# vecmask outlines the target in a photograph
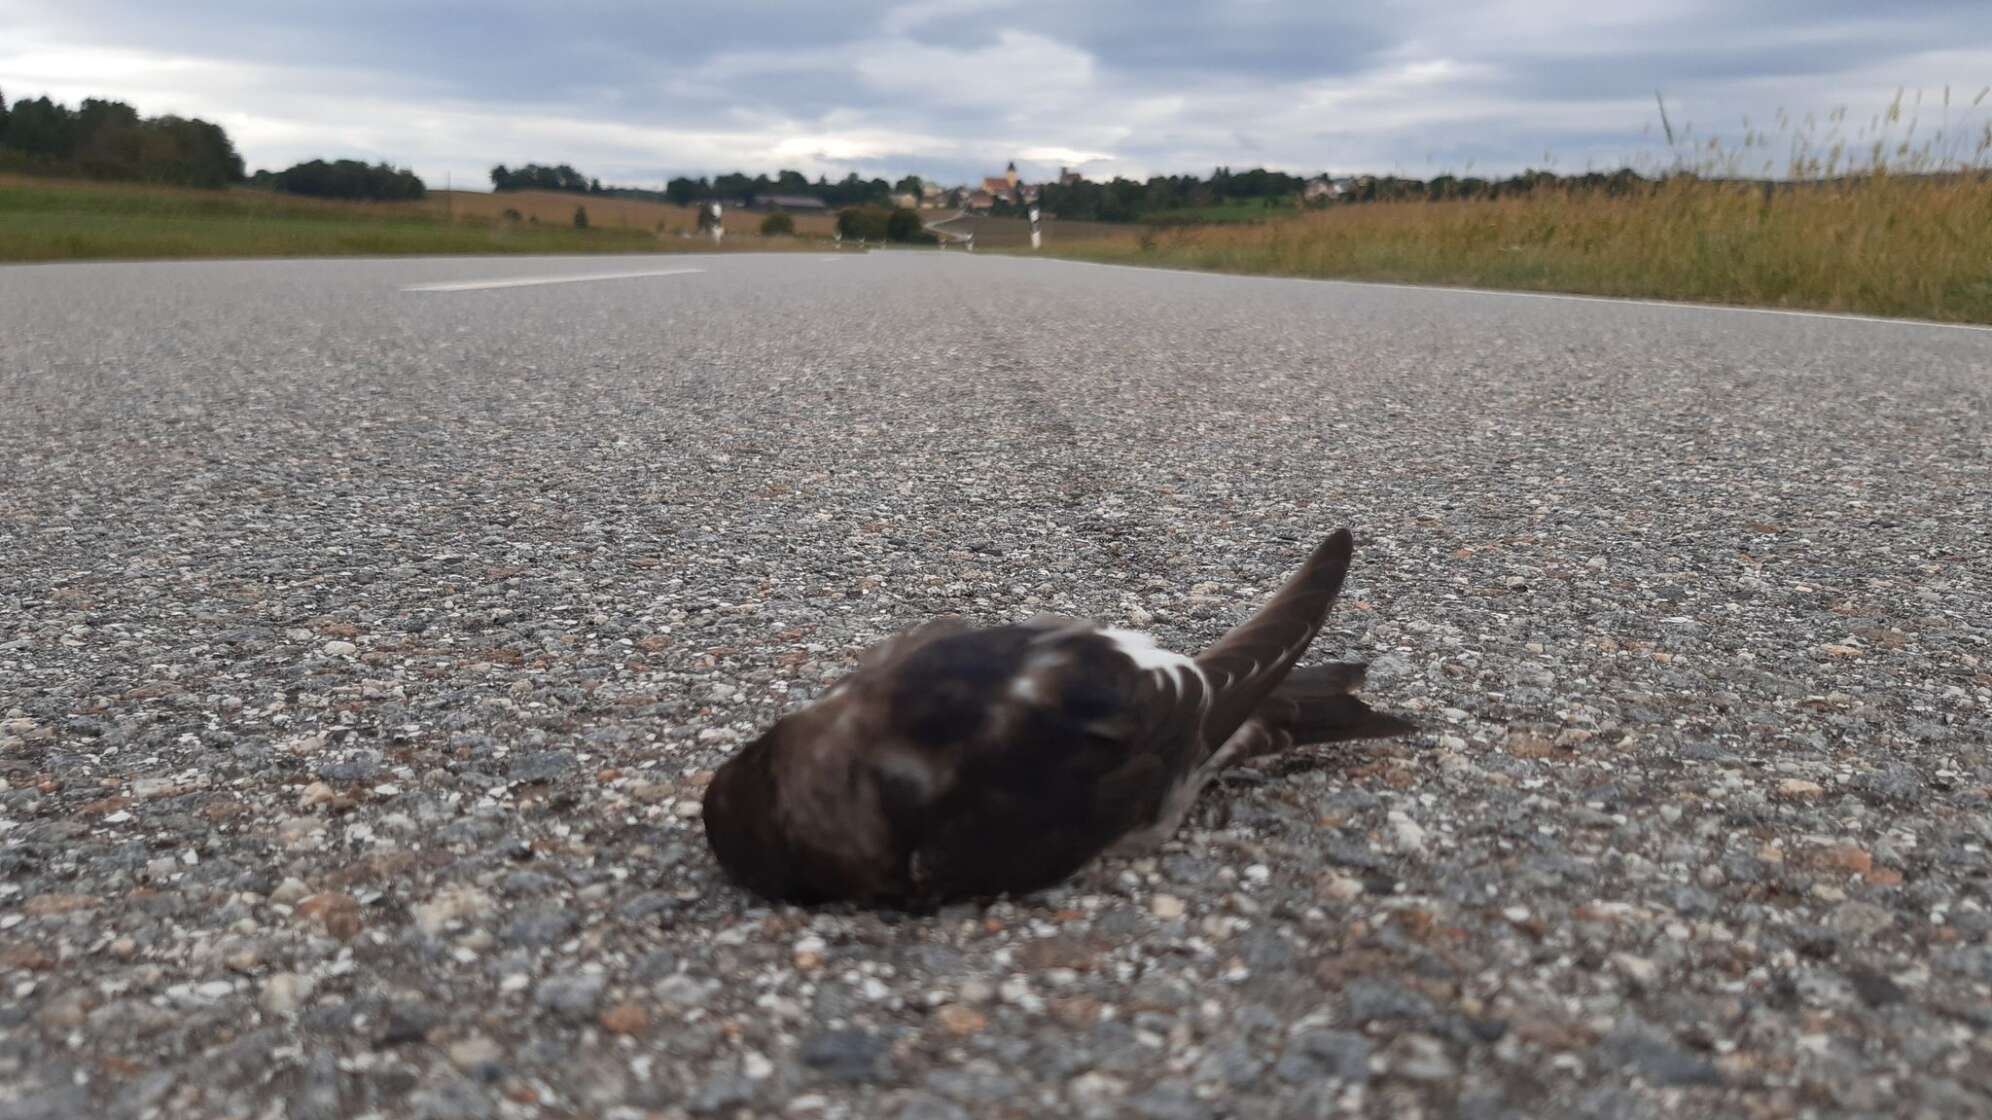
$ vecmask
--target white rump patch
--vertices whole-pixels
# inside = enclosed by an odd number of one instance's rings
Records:
[[[1068,657],[1061,651],[1053,650],[1035,653],[1029,657],[1019,671],[1008,691],[1012,698],[1031,705],[1042,705],[1050,700],[1043,682],[1044,677],[1056,678],[1057,673],[1068,664]]]
[[[1009,691],[1011,697],[1028,704],[1038,705],[1044,701],[1043,693],[1035,677],[1028,675],[1019,675],[1013,682]]]
[[[931,800],[935,796],[941,777],[929,761],[908,751],[894,749],[877,752],[872,760],[873,767],[880,773],[913,788],[921,801]]]
[[[1162,673],[1174,687],[1181,688],[1184,672],[1202,679],[1202,672],[1191,658],[1160,648],[1150,635],[1143,632],[1121,628],[1103,628],[1100,633],[1109,640],[1141,670]]]

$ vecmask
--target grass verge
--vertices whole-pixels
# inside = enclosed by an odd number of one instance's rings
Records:
[[[1256,224],[1194,224],[1078,244],[1051,242],[1051,250],[1074,258],[1257,274],[1358,279],[1816,310],[1970,323],[1992,323],[1992,122],[1982,118],[1992,86],[1964,104],[1946,86],[1939,102],[1901,93],[1864,123],[1842,106],[1821,118],[1780,113],[1768,132],[1744,122],[1741,139],[1676,127],[1660,94],[1656,100],[1670,161],[1641,188],[1621,193],[1581,186],[1549,186],[1507,197],[1340,205]],[[1919,111],[1939,117],[1937,129],[1917,132]]]
[[[1288,195],[1269,200],[1256,198],[1230,199],[1206,206],[1154,211],[1144,216],[1143,222],[1150,225],[1209,224],[1233,222],[1262,222],[1290,216],[1296,209],[1294,196]]]
[[[662,236],[649,229],[618,227],[575,229],[570,226],[499,221],[478,217],[445,218],[424,203],[354,203],[314,200],[245,189],[215,191],[0,176],[0,261],[218,257],[490,253],[598,253],[714,250],[707,240]],[[729,235],[725,248],[810,248],[796,238],[742,238]]]
[[[525,218],[536,218],[540,224],[567,225],[577,205],[586,207],[591,227],[621,228],[670,233],[697,229],[697,208],[609,196],[585,196],[549,191],[518,191],[495,193],[459,191],[431,191],[423,203],[431,215],[498,221],[509,210]],[[798,212],[791,214],[798,235],[829,238],[835,231],[837,219],[835,212]],[[727,238],[754,236],[767,212],[728,209],[726,216]]]
[[[1190,227],[1052,247],[1059,254],[1082,259],[1271,275],[1347,278],[1821,310],[1992,324],[1992,176],[1972,172],[1925,176],[1873,174],[1845,180],[1780,187],[1679,177],[1627,196],[1553,190],[1498,200],[1384,203],[1341,207],[1260,225]]]

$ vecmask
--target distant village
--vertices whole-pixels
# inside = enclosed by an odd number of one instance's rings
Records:
[[[937,183],[923,183],[920,192],[898,191],[890,195],[891,204],[897,207],[916,209],[964,209],[972,211],[989,211],[1000,202],[1018,205],[1036,202],[1040,194],[1038,185],[1023,183],[1013,160],[1002,175],[984,177],[979,186],[944,187]],[[756,209],[779,209],[793,211],[820,210],[832,208],[823,200],[809,195],[765,194],[755,198],[753,204]],[[1061,168],[1059,182],[1068,184],[1082,181],[1081,174]]]
[[[979,187],[958,187],[948,191],[935,184],[926,186],[916,204],[928,208],[951,207],[976,211],[989,211],[999,202],[1021,205],[1037,202],[1040,192],[1038,186],[1021,182],[1015,163],[1010,161],[1002,175],[984,177]],[[1061,168],[1059,182],[1074,183],[1082,180],[1081,174]],[[896,205],[909,205],[902,194],[894,199]]]
[[[919,192],[896,191],[889,196],[894,207],[935,210],[943,209],[988,212],[1003,206],[1024,206],[1038,203],[1043,185],[1024,182],[1014,161],[1010,161],[1002,174],[983,177],[978,184],[946,187],[938,183],[923,183]],[[1314,205],[1336,201],[1357,192],[1364,177],[1333,178],[1322,176],[1307,180],[1298,195],[1301,204]],[[809,195],[787,194],[765,194],[755,197],[749,205],[754,209],[801,211],[833,209],[825,200]],[[1082,173],[1061,166],[1055,183],[1060,186],[1072,186],[1086,182]]]

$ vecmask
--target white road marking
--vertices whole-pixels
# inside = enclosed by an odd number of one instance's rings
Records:
[[[404,292],[447,292],[507,288],[591,281],[657,277],[701,273],[704,269],[690,268],[678,268],[640,271],[523,277],[492,280],[429,283],[404,286],[400,290]]]
[[[1172,274],[1241,281],[1286,281],[1371,288],[1389,288],[1449,294],[1640,306],[1682,311],[1701,311],[1806,318],[1918,328],[1932,328],[1992,333],[1992,325],[1887,317],[1834,312],[1579,294],[1357,280],[1341,278],[1229,273],[1194,269],[1122,264],[1051,257],[1028,258],[1011,255],[1011,259],[1028,259],[1051,263]]]

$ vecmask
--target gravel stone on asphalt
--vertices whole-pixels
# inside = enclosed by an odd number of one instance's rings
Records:
[[[680,258],[704,273],[608,284],[404,294],[401,284],[598,268],[586,260],[281,261],[0,267],[0,1118],[180,1116],[1041,1117],[1983,1115],[1992,1110],[1992,515],[1992,333],[1807,318],[1110,269],[958,254]],[[921,917],[765,906],[718,876],[696,818],[703,784],[727,754],[850,668],[863,645],[943,611],[994,624],[1047,610],[1143,628],[1190,650],[1246,615],[1323,533],[1355,527],[1358,560],[1316,655],[1369,660],[1372,698],[1421,722],[1412,738],[1292,753],[1230,778],[1180,837],[1153,858],[1103,862],[1044,894]]]

